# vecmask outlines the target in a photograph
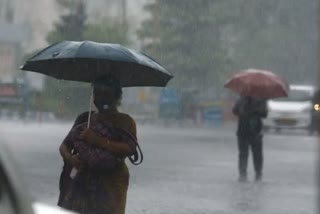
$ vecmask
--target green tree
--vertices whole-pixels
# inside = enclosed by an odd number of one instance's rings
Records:
[[[86,6],[83,0],[57,0],[58,5],[67,13],[61,16],[59,22],[55,23],[55,29],[49,33],[47,37],[47,41],[51,44],[63,40],[83,40],[83,33],[85,30],[87,17],[86,12]]]
[[[239,69],[252,67],[271,70],[283,76],[291,83],[302,82],[311,83],[314,78],[317,62],[317,6],[317,2],[313,0],[306,0],[302,5],[300,0],[271,0],[267,1],[261,0],[238,0],[238,2],[231,0],[226,11],[231,11],[231,5],[237,3],[239,10],[234,13],[232,21],[228,23],[231,30],[229,33],[235,38],[233,42],[229,44],[229,48],[233,50],[232,58]]]
[[[63,13],[59,20],[55,25],[54,30],[49,33],[47,37],[47,40],[50,44],[64,40],[71,40],[75,41],[84,40],[90,40],[98,42],[111,43],[119,43],[125,45],[129,45],[128,32],[128,25],[108,17],[102,17],[94,19],[95,22],[87,22],[86,5],[83,0],[57,0],[57,3]],[[47,76],[43,96],[45,108],[46,110],[55,111],[63,117],[73,117],[80,112],[88,110],[90,94],[90,89],[89,85],[85,83],[66,81],[57,80]]]
[[[221,33],[224,23],[229,17],[219,11],[223,1],[201,0],[194,1],[190,0],[181,1],[179,0],[158,0],[153,3],[146,5],[145,10],[150,12],[151,18],[142,23],[142,28],[137,32],[143,43],[143,50],[156,58],[171,72],[175,75],[172,83],[177,87],[189,88],[191,87],[203,91],[213,87],[217,88],[222,88],[223,81],[226,77],[228,69],[230,70],[231,63],[227,56],[225,49],[222,43]]]
[[[57,42],[63,40],[90,40],[98,42],[111,43],[119,43],[125,45],[129,45],[128,30],[129,28],[127,23],[123,23],[122,21],[117,19],[113,19],[107,16],[103,17],[96,17],[94,22],[88,22],[86,12],[86,6],[83,0],[56,0],[60,8],[67,13],[60,17],[60,21],[55,24],[54,30],[49,33],[47,37],[47,42],[52,43]]]
[[[51,77],[46,77],[44,90],[42,94],[44,101],[44,109],[50,111],[54,111],[62,117],[73,117],[80,112],[88,109],[89,97],[88,95],[90,90],[87,84],[76,82],[57,80]],[[84,40],[84,33],[86,29],[87,16],[86,13],[86,5],[83,0],[56,0],[57,4],[62,12],[60,19],[54,26],[54,28],[47,36],[47,40],[49,44],[65,40],[79,41]]]
[[[128,45],[130,44],[130,40],[128,36],[128,33],[129,27],[125,22],[125,24],[119,20],[115,20],[109,17],[103,17],[99,19],[98,18],[97,22],[87,24],[86,28],[84,32],[83,36],[86,40],[90,40],[98,42],[107,43],[117,43],[123,45]]]

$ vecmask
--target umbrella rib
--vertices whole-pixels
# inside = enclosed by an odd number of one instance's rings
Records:
[[[77,58],[81,48],[82,48],[84,44],[88,42],[89,41],[82,41],[82,42],[78,48],[78,49],[74,57],[75,58]]]
[[[54,43],[50,46],[47,47],[37,53],[29,59],[26,61],[28,61],[38,56],[44,52],[49,49],[54,45],[59,44],[57,43],[61,43],[62,42],[58,42]]]

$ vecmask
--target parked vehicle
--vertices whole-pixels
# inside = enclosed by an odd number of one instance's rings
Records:
[[[278,132],[284,129],[303,129],[307,130],[311,132],[312,128],[312,117],[314,108],[312,100],[315,90],[314,86],[304,85],[290,85],[289,95],[285,98],[276,99],[268,101],[268,108],[269,112],[268,117],[264,120],[265,130],[274,129]]]

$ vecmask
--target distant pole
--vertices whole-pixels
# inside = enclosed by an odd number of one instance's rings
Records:
[[[37,117],[38,123],[41,124],[42,122],[42,117],[43,111],[42,113],[43,109],[42,111],[43,107],[43,101],[41,92],[38,92],[37,95],[37,106],[38,104],[37,108],[38,106],[37,110],[38,108]]]
[[[5,15],[5,21],[8,23],[12,23],[14,19],[14,11],[13,6],[12,6],[10,1],[9,0],[6,2]]]
[[[317,34],[318,32],[317,39],[317,56],[318,60],[317,61],[317,73],[316,77],[317,83],[318,88],[320,88],[320,60],[319,62],[320,56],[320,0],[318,0],[317,3],[318,4],[317,7]],[[320,128],[319,126],[318,128]],[[320,132],[320,129],[319,130]]]
[[[317,73],[316,77],[317,83],[316,82],[318,90],[320,87],[320,61],[319,63],[320,55],[320,0],[318,0],[317,3],[317,35],[318,33],[317,38],[317,59],[318,57],[317,64]],[[319,157],[320,151],[320,147],[318,147],[318,154],[317,175],[320,176],[320,155]],[[316,119],[316,132],[320,133],[320,123],[318,120],[320,119]],[[318,189],[318,193],[317,197],[320,197],[320,181],[318,178],[317,181]],[[317,203],[317,207],[318,211],[316,212],[320,213],[320,204]],[[318,136],[318,142],[320,142],[320,138]]]
[[[0,1],[0,21],[4,21],[2,20],[3,18],[3,9],[1,8],[4,8],[3,4],[4,6],[4,2]]]
[[[121,0],[121,18],[123,26],[125,26],[127,23],[127,0]]]
[[[159,31],[160,13],[159,8],[160,10],[160,4],[159,6],[160,2],[157,0],[155,2],[155,7],[154,20],[153,37],[153,41],[154,45],[153,46],[154,50],[152,51],[156,52],[156,46],[157,38],[159,38]]]

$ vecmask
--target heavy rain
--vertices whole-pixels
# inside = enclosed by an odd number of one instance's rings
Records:
[[[300,214],[318,212],[318,150],[317,139],[320,117],[319,62],[319,2],[315,0],[110,0],[0,0],[0,214],[27,213],[62,213],[65,209],[76,213],[163,214],[212,214],[251,213]]]

